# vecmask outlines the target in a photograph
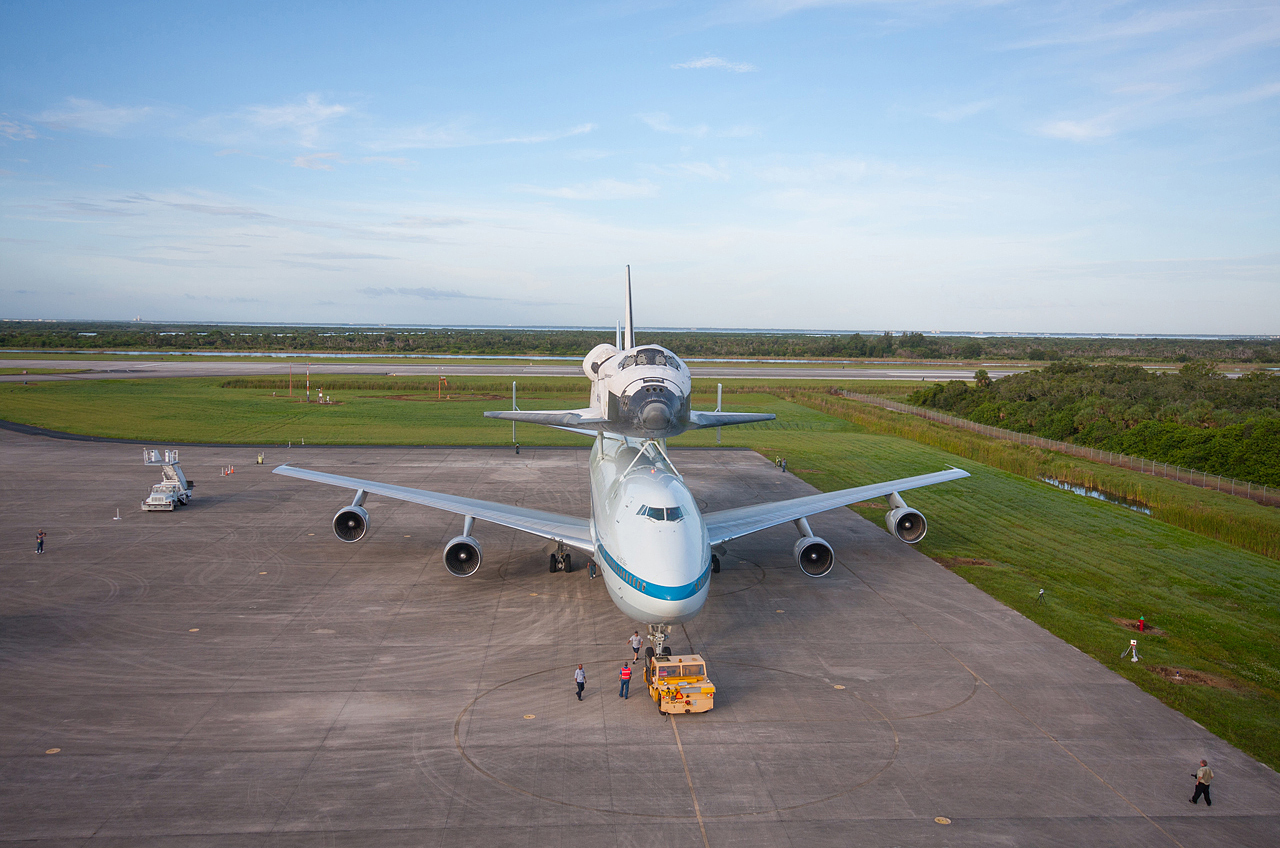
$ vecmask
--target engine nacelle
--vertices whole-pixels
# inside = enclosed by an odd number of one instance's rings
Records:
[[[832,547],[824,539],[813,536],[806,536],[797,540],[794,547],[793,555],[797,564],[806,575],[813,577],[825,576],[832,568],[834,564],[834,553]]]
[[[890,510],[885,516],[886,526],[890,533],[902,541],[909,544],[918,544],[924,537],[927,530],[927,524],[923,515],[914,509],[907,507],[898,507]]]
[[[466,577],[475,573],[480,566],[482,559],[482,550],[480,544],[473,536],[459,536],[451,540],[444,550],[443,556],[445,565],[451,574],[460,577]]]
[[[345,507],[336,514],[333,520],[333,529],[339,539],[345,542],[356,542],[363,538],[369,526],[369,515],[363,507],[353,505]]]

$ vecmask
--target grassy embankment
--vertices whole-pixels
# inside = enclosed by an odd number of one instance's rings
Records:
[[[956,464],[974,474],[966,480],[912,493],[909,501],[931,517],[931,528],[920,548],[987,592],[1262,761],[1280,768],[1280,563],[1119,507],[1072,495],[1030,480],[1047,462],[1060,477],[1087,472],[1101,488],[1194,505],[1216,521],[1232,524],[1250,504],[1185,487],[1166,492],[1142,487],[1177,485],[1068,458],[1062,458],[824,395],[818,385],[792,387],[790,398],[750,391],[754,382],[726,385],[726,409],[776,412],[780,421],[723,430],[723,443],[788,457],[790,469],[824,491]],[[179,441],[351,443],[508,444],[511,425],[479,418],[481,410],[507,408],[510,380],[456,379],[450,390],[470,397],[438,403],[428,381],[373,381],[328,381],[342,403],[329,406],[300,404],[260,388],[221,388],[225,380],[142,380],[0,386],[0,417],[51,428]],[[582,404],[584,380],[566,379],[522,383],[522,408],[562,408]],[[1142,663],[1118,659],[1132,633],[1119,621],[1143,616],[1160,631],[1141,636]],[[526,444],[583,444],[583,438],[522,424],[519,437]],[[1214,685],[1169,682],[1160,668],[1197,672]],[[672,445],[714,445],[714,430],[683,436]],[[879,523],[884,505],[859,505],[857,512]],[[715,406],[713,385],[696,399],[698,409]],[[1280,519],[1245,515],[1280,533]],[[1035,604],[1037,589],[1047,589],[1048,604]],[[903,386],[881,386],[890,395],[903,393]]]

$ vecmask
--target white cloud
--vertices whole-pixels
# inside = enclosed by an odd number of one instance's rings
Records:
[[[0,118],[0,136],[13,140],[36,139],[37,135],[34,128],[26,125]]]
[[[339,163],[343,161],[338,153],[329,152],[297,156],[293,161],[293,166],[307,169],[333,171],[333,163]]]
[[[591,132],[596,128],[594,124],[584,123],[563,131],[534,135],[513,137],[486,142],[480,142],[486,144],[534,144],[557,140]]]
[[[365,145],[374,150],[429,149],[439,149],[512,144],[536,144],[554,141],[592,132],[597,126],[592,123],[584,123],[562,130],[525,135],[502,137],[488,137],[470,130],[468,122],[459,120],[445,124],[421,126],[392,130],[383,133],[383,137]]]
[[[723,166],[717,167],[705,162],[683,162],[663,167],[658,169],[661,173],[681,175],[691,175],[715,181],[729,181],[730,175]]]
[[[372,164],[384,164],[406,170],[415,169],[419,166],[416,161],[403,157],[373,156],[361,157],[361,163]]]
[[[757,66],[747,63],[731,62],[719,57],[710,56],[684,63],[672,64],[672,69],[703,69],[708,68],[728,70],[738,73],[754,72],[758,70]]]
[[[1062,120],[1047,122],[1037,127],[1040,135],[1072,141],[1090,141],[1110,136],[1115,133],[1114,122],[1117,113],[1113,111],[1092,118],[1081,120]]]
[[[992,108],[995,104],[996,100],[981,100],[942,109],[932,113],[932,117],[945,123],[952,123],[968,118]]]
[[[151,107],[111,107],[95,101],[72,97],[68,97],[64,105],[46,110],[34,118],[36,122],[58,129],[77,129],[106,134],[116,133],[128,125],[142,120],[154,112]]]
[[[660,132],[697,138],[712,136],[722,138],[742,138],[756,135],[760,132],[757,127],[750,125],[738,125],[719,131],[713,131],[707,124],[699,124],[684,126],[674,124],[667,113],[658,112],[638,115],[639,119],[655,131]]]
[[[672,124],[669,115],[665,113],[652,113],[637,116],[653,130],[660,132],[698,137],[704,137],[710,132],[709,127],[705,124],[683,127]]]
[[[318,94],[310,94],[300,103],[277,106],[252,106],[243,111],[243,116],[251,124],[269,130],[287,130],[297,132],[301,143],[305,146],[313,146],[323,125],[350,112],[350,108],[339,104],[323,102]]]
[[[549,188],[527,185],[516,186],[517,191],[570,200],[603,200],[630,199],[657,196],[659,186],[645,179],[630,183],[609,179],[603,179],[590,183],[558,188]]]

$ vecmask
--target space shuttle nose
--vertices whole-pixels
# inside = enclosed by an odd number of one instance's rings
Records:
[[[648,430],[653,431],[664,430],[671,426],[674,420],[673,412],[666,402],[659,400],[654,400],[645,405],[640,414],[640,420],[643,427]]]

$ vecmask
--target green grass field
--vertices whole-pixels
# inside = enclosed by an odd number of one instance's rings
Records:
[[[1130,510],[1067,493],[1031,479],[1043,461],[1015,445],[989,445],[941,426],[857,404],[820,408],[826,401],[814,385],[792,385],[788,401],[757,380],[726,382],[725,409],[775,412],[779,421],[722,430],[724,445],[751,447],[768,457],[785,456],[791,470],[821,490],[830,490],[957,465],[973,473],[965,480],[912,493],[908,500],[930,519],[930,532],[919,549],[953,566],[966,579],[1273,768],[1280,763],[1280,562]],[[0,386],[0,418],[73,432],[164,441],[286,443],[510,444],[511,424],[481,418],[482,410],[510,408],[510,380],[475,378],[451,380],[452,401],[437,401],[430,381],[325,380],[339,404],[302,404],[268,382],[253,388],[224,388],[225,379],[94,381]],[[1220,523],[1249,520],[1280,528],[1275,510],[1184,486],[1160,494],[1167,504],[1193,503]],[[585,401],[585,379],[531,380],[519,396],[524,409],[576,407]],[[1133,664],[1118,657],[1134,634],[1118,622],[1141,616],[1161,632],[1139,636],[1143,662]],[[522,444],[584,444],[582,437],[530,425],[517,426]],[[1114,487],[1174,484],[1115,469],[1102,469]],[[1157,668],[1196,672],[1215,685],[1168,682]],[[715,445],[714,430],[673,439],[673,445]],[[714,408],[714,384],[698,383],[697,408]],[[863,505],[856,510],[880,525],[884,506]],[[905,391],[901,384],[878,388],[890,396]],[[1039,588],[1046,589],[1048,604],[1034,602]]]

